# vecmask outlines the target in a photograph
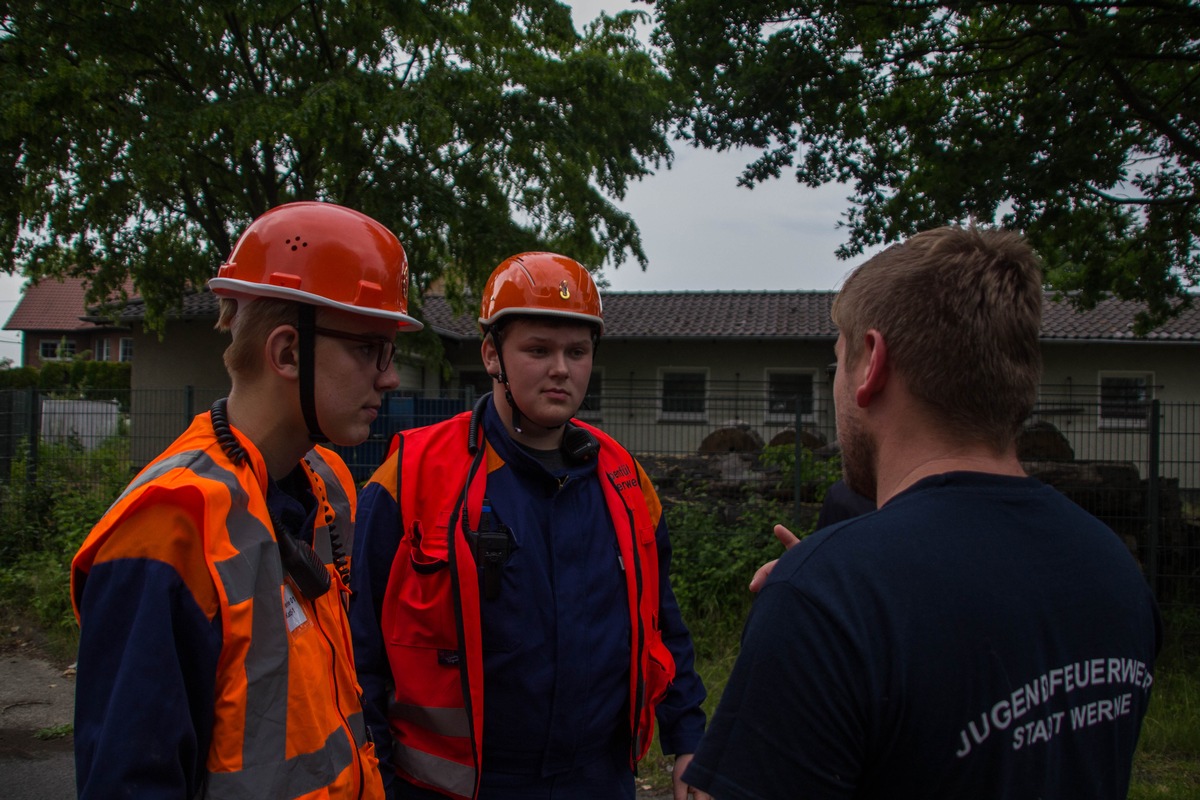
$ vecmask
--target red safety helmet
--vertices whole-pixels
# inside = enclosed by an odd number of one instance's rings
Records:
[[[379,222],[355,210],[331,203],[302,201],[285,204],[269,210],[254,220],[239,238],[228,259],[208,285],[217,296],[270,297],[337,309],[351,313],[396,320],[399,330],[418,331],[424,326],[407,314],[408,266],[405,251],[396,236]]]
[[[506,316],[529,315],[562,317],[594,325],[601,334],[604,326],[600,294],[588,271],[579,263],[562,255],[546,252],[530,252],[513,256],[505,260],[493,271],[484,288],[479,323],[485,332],[498,321]]]

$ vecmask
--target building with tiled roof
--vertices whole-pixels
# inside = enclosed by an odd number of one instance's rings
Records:
[[[692,338],[767,338],[793,340],[835,340],[838,333],[829,316],[835,291],[663,291],[659,292],[609,292],[604,296],[605,338],[633,339]],[[1048,293],[1044,305],[1042,339],[1048,341],[1200,341],[1200,305],[1186,309],[1177,317],[1140,338],[1134,334],[1134,324],[1139,304],[1113,299],[1102,301],[1091,310],[1080,310]],[[423,306],[424,319],[444,336],[456,339],[478,339],[478,331],[473,314],[454,315],[444,297],[427,297]]]
[[[833,435],[830,369],[837,332],[829,318],[834,291],[675,291],[667,292],[609,292],[604,295],[605,334],[598,349],[588,399],[580,416],[601,425],[638,451],[693,449],[709,432],[728,424],[751,428],[765,442],[799,426]],[[1168,403],[1200,402],[1200,308],[1186,308],[1179,316],[1142,337],[1134,335],[1138,305],[1110,299],[1085,312],[1047,294],[1043,322],[1044,380],[1038,415],[1078,435],[1104,427],[1138,432],[1145,428],[1150,400]],[[143,331],[144,307],[136,298],[125,306],[117,322],[130,327],[138,357],[133,373],[133,388],[167,391],[190,386],[183,407],[164,416],[169,429],[228,388],[221,356],[229,338],[212,330],[217,314],[216,297],[204,292],[190,295],[169,318],[163,337]],[[436,347],[403,348],[410,335],[401,336],[401,390],[405,395],[467,402],[492,386],[480,363],[480,340],[474,312],[455,314],[444,296],[427,296],[415,312],[440,342],[440,363],[428,361]]]
[[[827,291],[664,291],[660,292],[609,292],[604,295],[605,338],[635,339],[658,338],[740,338],[826,339],[837,336],[828,313],[835,293]],[[444,297],[427,297],[423,306],[426,320],[444,335],[460,339],[478,339],[478,331],[473,314],[454,316]]]
[[[1200,305],[1193,305],[1182,310],[1179,315],[1142,336],[1138,336],[1134,330],[1135,317],[1142,306],[1133,302],[1111,299],[1100,301],[1093,309],[1079,310],[1067,302],[1056,302],[1048,296],[1043,308],[1042,340],[1109,342],[1200,342]]]
[[[720,339],[765,338],[795,340],[835,340],[837,332],[829,316],[835,291],[661,291],[657,292],[609,292],[604,295],[605,339],[634,339],[691,338]],[[1042,337],[1044,341],[1147,342],[1200,342],[1200,305],[1193,306],[1141,338],[1133,332],[1139,304],[1113,299],[1101,301],[1091,310],[1080,310],[1048,293],[1044,304]],[[421,318],[442,336],[454,340],[479,340],[475,313],[455,315],[445,297],[436,294],[422,300]],[[216,320],[218,299],[207,291],[188,295],[171,318],[185,320]],[[137,324],[145,318],[144,302],[135,297],[126,303],[118,319],[121,324]],[[33,315],[18,307],[5,329],[18,329],[14,321],[30,322]],[[76,325],[89,325],[74,316]],[[91,316],[86,319],[101,322],[101,317]],[[82,290],[78,290],[78,303],[82,300]],[[59,315],[72,320],[71,313]]]
[[[82,278],[47,278],[25,285],[20,299],[2,329],[22,332],[22,365],[39,367],[43,362],[69,359],[79,354],[90,353],[92,359],[100,361],[131,361],[133,340],[128,328],[113,324],[100,316],[90,316],[86,301],[86,288]]]

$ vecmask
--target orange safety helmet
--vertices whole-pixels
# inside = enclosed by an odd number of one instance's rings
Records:
[[[255,219],[241,235],[228,259],[208,285],[216,295],[231,297],[269,297],[337,309],[351,313],[396,320],[399,330],[420,331],[422,324],[407,314],[408,264],[405,252],[397,237],[381,223],[357,211],[331,203],[303,201],[277,206]]]
[[[484,288],[479,323],[484,332],[505,316],[532,315],[562,317],[593,325],[602,333],[604,325],[600,294],[588,271],[579,263],[562,255],[546,252],[529,252],[513,256],[505,260],[493,271]]]

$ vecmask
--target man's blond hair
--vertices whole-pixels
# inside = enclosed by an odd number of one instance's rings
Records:
[[[862,353],[865,334],[872,328],[882,333],[891,366],[904,378],[911,392],[933,411],[948,433],[965,440],[988,442],[998,451],[1006,450],[1033,408],[1043,368],[1039,343],[1043,294],[1040,259],[1022,237],[1010,231],[973,228],[944,227],[920,233],[876,255],[851,273],[833,303],[831,315],[844,340],[844,360],[850,366]]]
[[[223,358],[226,369],[231,377],[252,375],[262,368],[263,346],[270,332],[281,325],[298,325],[298,303],[272,298],[235,299],[222,297],[219,301],[219,317],[215,326],[218,331],[231,331],[232,341],[225,351]]]

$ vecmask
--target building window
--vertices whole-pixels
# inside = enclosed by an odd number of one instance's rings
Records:
[[[590,376],[583,403],[576,415],[581,419],[596,421],[601,419],[602,405],[603,379],[602,371],[594,370]]]
[[[1152,373],[1116,372],[1099,374],[1100,390],[1099,421],[1101,427],[1118,428],[1146,428],[1150,408],[1150,402],[1153,398],[1154,382]]]
[[[95,341],[95,353],[94,360],[104,362],[111,360],[111,341],[107,338],[102,338]]]
[[[128,362],[132,361],[133,351],[133,338],[125,337],[127,338],[121,338],[119,344],[119,353],[118,360],[121,362]]]
[[[703,420],[706,416],[706,395],[707,375],[706,371],[688,370],[662,370],[661,375],[660,419],[669,420]]]
[[[814,414],[814,397],[815,375],[814,371],[778,370],[768,370],[767,375],[767,419],[771,421],[796,421],[798,414],[801,421],[812,422]]]
[[[63,360],[72,358],[76,352],[76,344],[74,340],[60,339],[55,339],[51,340],[41,340],[39,344],[39,356],[41,360],[46,361]]]

